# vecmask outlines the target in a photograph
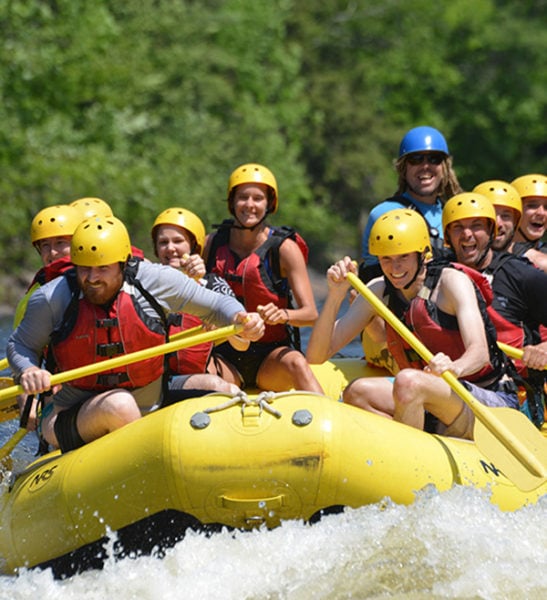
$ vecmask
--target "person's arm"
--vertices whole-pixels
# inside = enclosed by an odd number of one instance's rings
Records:
[[[24,316],[19,324],[9,337],[6,348],[6,354],[15,379],[19,378],[23,371],[31,367],[39,367],[44,348],[49,344],[51,334],[59,324],[70,299],[70,290],[62,277],[36,289],[31,296],[27,304]]]
[[[23,318],[8,340],[6,352],[15,380],[20,383],[26,394],[36,394],[49,390],[50,386],[51,373],[45,369],[39,368],[44,348],[49,344],[51,334],[60,323],[65,310],[70,300],[70,291],[65,279],[59,278],[37,289],[30,298]],[[62,386],[54,386],[55,393]]]
[[[536,267],[546,273],[547,273],[547,254],[544,253],[536,249],[530,249],[523,255]]]
[[[264,324],[258,313],[248,313],[240,302],[233,296],[217,293],[202,286],[181,272],[171,267],[155,264],[140,264],[138,276],[144,288],[148,290],[164,308],[166,312],[183,312],[193,314],[200,318],[204,323],[221,327],[236,323],[243,324],[243,331],[239,334],[244,338],[254,342],[264,334]]]
[[[290,324],[297,327],[313,326],[318,316],[317,309],[309,276],[306,263],[301,251],[296,242],[291,239],[286,239],[281,245],[279,249],[280,257],[280,266],[281,276],[287,278],[296,304],[295,308],[287,309],[283,309],[282,323],[288,318]]]
[[[353,301],[348,310],[341,318],[337,319],[338,313],[350,286],[345,276],[349,272],[356,273],[356,268],[349,256],[329,267],[327,274],[328,292],[323,307],[311,333],[307,348],[306,357],[311,364],[319,364],[329,359],[337,352],[353,340],[372,319],[375,313],[370,305],[360,296]],[[380,298],[384,288],[383,279],[377,279],[368,285]]]
[[[464,353],[457,359],[453,361],[443,353],[436,354],[428,366],[428,370],[435,374],[439,375],[445,370],[451,370],[456,377],[463,378],[480,370],[489,362],[489,355],[484,322],[480,311],[473,284],[467,275],[454,269],[444,269],[439,284],[439,293],[437,299],[433,298],[443,312],[456,316],[460,332],[465,348]]]

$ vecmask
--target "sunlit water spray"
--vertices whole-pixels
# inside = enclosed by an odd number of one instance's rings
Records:
[[[162,558],[146,557],[107,562],[102,571],[89,571],[62,581],[54,579],[50,571],[23,571],[18,577],[0,577],[0,600],[14,600],[38,597],[42,600],[119,598],[126,599],[194,599],[212,598],[235,599],[384,598],[544,598],[547,590],[544,578],[547,553],[547,539],[543,529],[547,513],[547,499],[512,513],[504,513],[489,502],[485,493],[469,488],[458,487],[440,494],[433,489],[423,490],[413,505],[403,506],[385,502],[329,516],[312,526],[297,522],[287,522],[272,531],[235,532],[223,531],[210,537],[192,531]]]

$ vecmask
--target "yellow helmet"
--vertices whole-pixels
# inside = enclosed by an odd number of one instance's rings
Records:
[[[115,217],[103,217],[97,216],[82,221],[75,230],[71,242],[71,260],[75,265],[88,267],[99,266],[104,266],[119,262],[126,262],[132,253],[130,239],[125,225]]]
[[[234,188],[240,184],[251,183],[260,183],[266,185],[270,190],[268,206],[268,212],[275,213],[278,205],[278,191],[276,179],[271,171],[266,167],[262,165],[253,163],[249,163],[240,166],[231,173],[228,184],[228,205],[231,212],[232,209],[231,204]]]
[[[488,180],[477,185],[472,191],[481,194],[489,199],[494,206],[508,207],[514,210],[517,214],[516,222],[518,223],[522,214],[522,203],[521,198],[517,190],[510,183],[500,180]]]
[[[522,198],[533,196],[543,197],[547,197],[547,175],[537,174],[526,174],[515,179],[510,183],[517,191]]]
[[[449,199],[443,208],[442,221],[444,239],[448,241],[447,230],[448,225],[453,222],[462,219],[478,217],[486,218],[491,221],[493,226],[492,234],[495,238],[497,234],[496,213],[493,205],[489,198],[477,192],[467,192],[458,194]]]
[[[96,216],[108,217],[113,216],[113,211],[107,202],[99,198],[93,197],[83,197],[72,202],[71,205],[80,211],[82,220]]]
[[[197,215],[190,211],[183,208],[173,207],[165,210],[158,215],[154,222],[152,229],[152,238],[155,245],[156,239],[156,230],[159,225],[172,225],[180,227],[189,232],[194,239],[195,251],[201,255],[204,247],[205,237],[205,228],[203,223]]]
[[[78,210],[71,206],[66,204],[50,206],[45,208],[36,214],[31,223],[30,235],[32,244],[46,238],[62,236],[71,236],[82,219]]]
[[[369,251],[371,255],[380,256],[387,256],[417,252],[422,253],[431,249],[431,245],[428,227],[423,217],[416,211],[408,209],[395,209],[385,213],[378,218],[371,229],[369,239]]]

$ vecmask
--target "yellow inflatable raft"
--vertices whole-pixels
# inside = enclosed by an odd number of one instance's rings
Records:
[[[491,501],[507,511],[534,503],[547,492],[546,483],[529,493],[519,490],[470,442],[431,435],[334,401],[347,380],[359,375],[376,375],[379,371],[356,359],[333,361],[315,369],[333,398],[300,392],[245,394],[235,398],[216,394],[184,401],[156,412],[79,449],[62,455],[55,453],[39,459],[18,475],[9,491],[0,498],[0,544],[1,570],[6,574],[20,567],[43,565],[101,540],[109,530],[120,531],[159,515],[187,515],[195,524],[220,524],[237,528],[275,527],[284,519],[312,520],[323,510],[344,506],[357,507],[389,498],[398,503],[412,503],[416,492],[431,484],[442,491],[459,484],[491,489]]]

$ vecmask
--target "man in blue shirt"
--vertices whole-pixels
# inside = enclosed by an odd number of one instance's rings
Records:
[[[398,158],[395,165],[398,175],[398,187],[394,196],[379,203],[371,211],[362,236],[362,253],[363,263],[360,275],[366,282],[380,273],[377,258],[369,254],[368,247],[369,236],[373,225],[379,217],[390,210],[406,207],[416,210],[424,217],[429,227],[431,241],[434,252],[442,250],[442,206],[447,199],[462,191],[452,167],[452,161],[446,140],[438,130],[428,126],[419,126],[408,131],[401,141]]]

